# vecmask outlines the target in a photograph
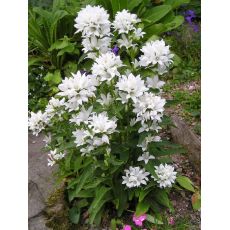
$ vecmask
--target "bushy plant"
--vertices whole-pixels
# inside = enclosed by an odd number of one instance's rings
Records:
[[[116,215],[120,217],[126,209],[132,209],[135,213],[134,218],[137,222],[143,214],[151,223],[162,223],[153,216],[159,213],[161,205],[168,208],[172,211],[173,207],[168,197],[169,192],[176,181],[183,187],[194,192],[192,183],[188,178],[178,175],[171,163],[170,154],[184,152],[182,148],[167,141],[161,140],[160,131],[167,122],[164,115],[165,98],[161,98],[163,82],[160,78],[166,73],[173,60],[173,54],[163,40],[145,39],[147,33],[143,29],[143,23],[139,17],[125,9],[117,12],[112,23],[108,13],[103,7],[86,5],[77,15],[74,26],[77,33],[82,36],[83,56],[77,72],[65,78],[59,85],[56,95],[50,99],[44,111],[31,112],[29,120],[29,127],[35,136],[43,130],[46,134],[46,149],[50,151],[48,155],[48,166],[59,165],[59,177],[67,182],[68,200],[73,206],[70,212],[70,218],[74,223],[78,223],[83,210],[88,210],[90,223],[99,224],[103,213],[108,206],[116,211]]]
[[[76,14],[81,8],[88,4],[95,5],[101,5],[110,13],[110,20],[113,20],[116,13],[121,10],[126,9],[138,15],[142,20],[141,28],[146,32],[144,39],[145,41],[162,33],[176,28],[183,23],[183,16],[174,14],[174,10],[182,4],[188,2],[188,0],[183,0],[178,3],[173,0],[167,1],[163,4],[156,4],[149,0],[130,0],[132,1],[122,0],[109,1],[101,0],[83,0],[79,1],[71,0],[54,0],[53,4],[43,1],[30,1],[29,16],[29,101],[29,108],[32,110],[44,109],[44,104],[47,104],[49,98],[57,92],[57,86],[65,76],[70,76],[71,72],[75,72],[84,67],[84,52],[82,52],[81,37],[75,33],[73,25]],[[39,74],[39,82],[37,79]],[[40,68],[42,66],[42,72]]]

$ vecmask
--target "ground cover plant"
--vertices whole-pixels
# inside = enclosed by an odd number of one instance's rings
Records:
[[[46,134],[46,150],[51,151],[48,155],[48,166],[59,165],[58,173],[60,181],[65,181],[70,207],[70,220],[75,224],[79,223],[85,210],[89,215],[88,220],[90,224],[100,225],[102,216],[108,209],[112,212],[111,216],[116,217],[110,222],[113,227],[120,226],[125,229],[137,229],[142,226],[150,229],[154,224],[163,225],[164,219],[160,214],[164,207],[173,212],[173,206],[169,198],[170,190],[184,188],[192,192],[196,191],[190,179],[176,172],[171,162],[170,154],[186,152],[183,148],[166,140],[161,140],[160,130],[168,125],[168,119],[163,112],[167,101],[162,97],[164,82],[164,77],[173,65],[175,55],[165,41],[158,36],[163,32],[174,28],[184,21],[179,17],[174,15],[172,9],[178,6],[172,1],[167,1],[173,5],[159,5],[148,11],[145,6],[148,1],[131,1],[122,6],[115,1],[109,7],[106,1],[100,1],[102,6],[96,6],[88,5],[82,8],[75,17],[71,35],[64,34],[44,47],[43,52],[35,46],[36,51],[31,62],[30,68],[34,68],[35,64],[46,74],[44,78],[48,83],[47,90],[52,90],[51,97],[48,103],[44,101],[42,110],[35,109],[30,113],[29,122],[29,127],[35,136],[43,130]],[[132,223],[125,223],[118,220],[127,210],[132,217]],[[51,62],[52,56],[45,67],[40,65],[48,57],[47,48],[55,60]],[[64,62],[71,61],[72,68],[66,70]],[[33,60],[39,54],[42,61]],[[34,77],[39,74],[33,70]],[[131,12],[136,9],[137,15]],[[144,15],[142,20],[138,15]],[[32,43],[38,43],[36,39]],[[171,23],[173,17],[175,21]]]

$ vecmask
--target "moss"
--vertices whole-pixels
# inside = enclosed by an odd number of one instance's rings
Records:
[[[46,218],[47,216],[46,226],[54,230],[70,230],[72,226],[72,225],[69,220],[68,211],[69,213],[69,208],[67,203],[65,200],[65,186],[61,186],[61,187],[55,190],[47,200],[46,203],[47,206],[46,211]]]

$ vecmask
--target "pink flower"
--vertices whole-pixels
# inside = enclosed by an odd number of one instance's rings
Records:
[[[138,226],[142,226],[142,222],[146,219],[146,214],[144,214],[138,217],[134,215],[136,214],[134,214],[133,219],[134,223]]]
[[[168,222],[170,225],[174,225],[175,223],[175,221],[173,217],[170,217],[168,221]]]
[[[123,229],[124,230],[131,230],[131,226],[129,225],[125,225]]]

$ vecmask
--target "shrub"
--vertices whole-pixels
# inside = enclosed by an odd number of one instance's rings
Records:
[[[78,62],[78,70],[70,76],[65,77],[58,86],[56,95],[50,99],[44,111],[32,112],[29,121],[29,127],[35,136],[44,129],[46,135],[46,149],[50,151],[48,155],[48,166],[59,165],[59,177],[67,182],[68,198],[73,207],[70,212],[71,218],[77,224],[84,209],[88,210],[90,223],[100,224],[102,215],[108,204],[116,210],[116,214],[119,218],[128,207],[134,210],[136,222],[141,214],[149,221],[155,222],[154,214],[159,213],[159,204],[173,210],[168,194],[176,181],[183,187],[194,192],[192,183],[188,178],[178,175],[171,164],[170,154],[184,152],[181,147],[161,139],[159,132],[167,121],[164,113],[165,99],[161,97],[163,81],[159,80],[167,71],[173,60],[173,54],[163,40],[144,39],[144,35],[149,34],[143,30],[143,24],[139,17],[124,9],[116,13],[112,24],[109,15],[103,7],[88,5],[79,12],[74,24],[77,34],[81,33],[83,57]],[[147,212],[151,213],[146,216]]]

